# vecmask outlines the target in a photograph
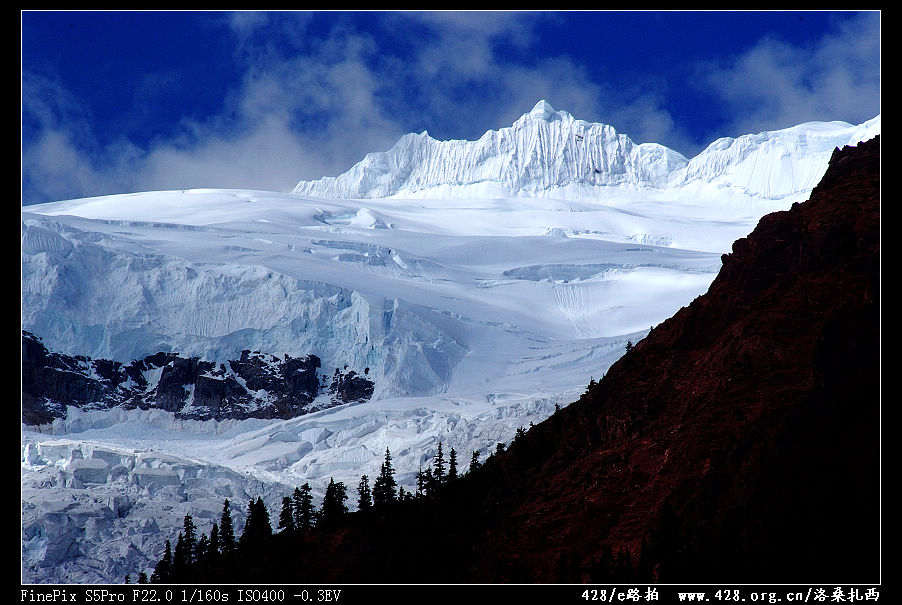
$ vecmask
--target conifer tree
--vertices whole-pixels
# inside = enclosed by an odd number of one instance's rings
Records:
[[[197,541],[196,550],[193,557],[194,561],[193,562],[200,565],[206,561],[209,547],[209,540],[206,534],[202,534],[200,538]]]
[[[148,578],[146,572],[142,571],[139,575],[138,580],[138,584],[147,584],[148,582]]]
[[[479,451],[475,449],[472,453],[471,459],[469,467],[469,472],[472,472],[480,468],[481,464],[479,461]]]
[[[220,550],[219,527],[215,522],[211,529],[209,543],[207,550],[207,558],[209,562],[216,563],[220,554]]]
[[[169,581],[171,577],[172,566],[173,562],[173,556],[171,544],[169,540],[166,539],[164,555],[157,564],[151,576],[151,583],[165,583]]]
[[[230,503],[227,498],[224,502],[219,527],[219,534],[220,550],[223,555],[230,555],[236,551],[236,543],[230,509]]]
[[[448,480],[451,481],[455,480],[458,476],[457,465],[456,452],[453,446],[450,451],[449,458]]]
[[[185,564],[190,565],[195,561],[197,548],[197,540],[196,527],[190,514],[186,514],[183,520],[184,542],[184,550]]]
[[[436,455],[433,461],[433,478],[436,484],[439,485],[445,481],[445,464],[442,447],[442,442],[439,441]]]
[[[334,478],[330,478],[330,482],[326,489],[321,509],[319,523],[328,528],[333,528],[339,526],[348,510],[345,501],[347,497],[346,485],[342,482],[335,482]]]
[[[388,447],[386,448],[385,459],[381,466],[380,474],[374,483],[373,492],[373,501],[374,507],[380,507],[396,500],[396,489],[397,485],[394,476],[394,470],[391,462],[392,458]]]
[[[295,516],[294,524],[296,529],[300,531],[308,530],[313,527],[315,520],[315,512],[310,485],[305,483],[299,488],[295,488],[293,495],[293,508]]]
[[[434,477],[433,472],[431,467],[427,467],[423,474],[424,494],[429,494],[434,493],[435,485],[436,483]]]
[[[183,533],[179,532],[174,550],[172,566],[170,576],[170,580],[176,582],[180,582],[184,581],[188,564],[188,557],[186,551],[185,539]]]
[[[258,496],[256,502],[257,512],[261,522],[261,533],[266,536],[272,535],[272,528],[270,522],[270,517],[262,498]]]
[[[248,502],[247,516],[242,534],[238,541],[239,550],[245,553],[254,554],[260,549],[268,538],[272,536],[272,528],[270,524],[269,514],[260,496],[255,501],[253,498]]]
[[[295,529],[293,505],[291,497],[287,496],[282,498],[282,508],[280,513],[278,529],[279,529],[288,534],[293,533]]]
[[[368,476],[363,474],[358,485],[358,510],[363,511],[369,510],[373,507],[372,495],[368,481]]]

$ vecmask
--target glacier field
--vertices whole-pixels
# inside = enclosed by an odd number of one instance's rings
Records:
[[[377,476],[386,448],[391,451],[399,483],[412,492],[417,471],[430,463],[440,441],[446,454],[454,447],[463,472],[474,449],[485,455],[523,428],[578,398],[592,378],[599,379],[631,342],[706,291],[735,240],[751,233],[761,216],[805,200],[822,175],[833,149],[878,135],[880,116],[860,126],[828,121],[716,141],[692,160],[656,144],[635,144],[606,125],[586,123],[541,102],[511,127],[489,132],[478,141],[434,141],[426,133],[406,135],[389,151],[370,154],[344,175],[299,184],[293,192],[211,189],[130,193],[28,206],[22,208],[22,328],[39,336],[51,351],[126,362],[165,350],[221,362],[247,348],[278,356],[318,355],[328,376],[334,368],[366,369],[376,388],[366,403],[341,405],[287,420],[189,421],[159,410],[68,411],[67,417],[42,426],[22,426],[22,582],[27,583],[117,583],[152,571],[167,539],[174,541],[185,514],[191,513],[201,533],[208,533],[228,497],[239,533],[249,499],[262,496],[275,520],[283,497],[306,481],[313,489],[317,506],[330,479],[346,482],[352,509],[360,475]]]

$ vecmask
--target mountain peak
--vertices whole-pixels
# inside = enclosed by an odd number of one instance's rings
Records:
[[[532,117],[542,119],[547,121],[559,118],[559,114],[555,110],[547,101],[543,99],[537,102],[533,109],[528,113]]]
[[[488,131],[476,141],[440,141],[426,135],[405,135],[390,151],[373,153],[342,175],[297,183],[292,193],[317,197],[345,199],[397,197],[525,197],[608,198],[637,191],[671,193],[678,187],[696,199],[704,188],[707,198],[732,197],[732,193],[769,200],[783,200],[806,195],[823,173],[833,148],[864,140],[879,132],[879,119],[859,126],[839,122],[810,123],[787,129],[732,139],[719,139],[691,161],[674,151],[658,144],[634,144],[627,135],[618,134],[612,126],[575,119],[567,110],[556,111],[547,100],[541,99],[509,127]],[[786,155],[801,165],[800,169],[787,169]]]

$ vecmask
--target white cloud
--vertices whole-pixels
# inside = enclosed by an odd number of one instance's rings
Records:
[[[782,128],[812,120],[841,120],[858,123],[875,116],[879,111],[880,73],[880,13],[862,13],[837,22],[836,30],[810,46],[796,46],[772,37],[764,38],[746,52],[723,62],[703,64],[699,69],[700,80],[727,105],[727,114],[733,116],[729,129],[735,134]]]
[[[412,44],[412,56],[398,56],[393,48],[377,45],[373,38],[341,23],[318,38],[277,47],[272,39],[303,36],[310,15],[292,13],[287,22],[262,14],[238,13],[228,16],[228,27],[235,37],[234,54],[245,74],[228,95],[218,115],[180,121],[178,132],[148,144],[144,150],[131,149],[126,163],[109,149],[99,149],[86,120],[61,120],[59,108],[38,107],[41,134],[28,142],[23,154],[28,182],[41,201],[119,191],[216,186],[287,190],[300,180],[343,172],[368,152],[387,149],[406,131],[442,123],[446,133],[467,132],[470,137],[509,123],[545,94],[539,88],[523,93],[524,82],[545,82],[544,91],[555,89],[565,104],[584,97],[589,86],[583,74],[562,60],[531,70],[507,66],[494,54],[493,45],[498,39],[526,41],[532,17],[511,13],[396,13],[386,16],[386,27],[418,29],[433,32]],[[53,179],[53,172],[75,170],[75,161],[80,163],[76,176]],[[576,74],[584,82],[571,82],[560,73]],[[73,137],[76,121],[83,133]],[[69,159],[63,163],[52,159],[63,155]]]

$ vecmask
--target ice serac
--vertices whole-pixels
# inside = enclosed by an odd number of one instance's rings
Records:
[[[369,154],[342,176],[299,182],[294,193],[331,198],[553,197],[566,199],[603,198],[626,192],[675,192],[682,189],[684,194],[736,192],[741,195],[778,200],[807,193],[824,174],[832,149],[871,138],[880,131],[880,115],[859,126],[843,122],[811,122],[780,130],[719,139],[691,160],[671,149],[655,143],[638,144],[608,125],[577,120],[567,111],[557,111],[543,99],[506,129],[488,131],[476,141],[433,139],[426,133],[404,135],[389,151]]]

